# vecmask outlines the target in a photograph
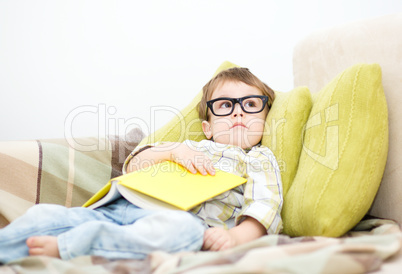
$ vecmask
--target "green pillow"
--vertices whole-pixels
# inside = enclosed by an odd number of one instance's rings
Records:
[[[202,97],[202,89],[191,102],[191,103],[182,110],[180,114],[176,116],[165,125],[156,131],[145,138],[140,142],[139,146],[152,143],[165,141],[176,142],[182,142],[187,139],[196,141],[200,141],[206,138],[203,132],[200,119],[198,113],[197,105],[200,101]],[[215,72],[214,76],[222,71],[234,67],[238,66],[225,60]]]
[[[388,117],[387,106],[381,81],[381,70],[379,64],[358,64],[345,70],[320,91],[316,98],[305,129],[303,147],[296,176],[284,200],[282,215],[284,223],[284,233],[293,236],[324,236],[337,237],[342,235],[355,226],[369,210],[378,189],[384,171],[388,149]]]
[[[266,120],[265,133],[262,140],[262,144],[270,148],[274,154],[279,165],[281,174],[283,189],[283,194],[284,198],[288,191],[295,176],[302,147],[302,132],[310,113],[312,106],[312,99],[310,91],[307,87],[298,87],[291,91],[287,92],[275,92],[276,97]]]

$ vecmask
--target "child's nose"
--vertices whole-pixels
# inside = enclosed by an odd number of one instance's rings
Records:
[[[239,103],[237,105],[236,103],[234,107],[233,114],[232,112],[233,117],[237,117],[238,116],[243,117],[244,114],[242,109]]]

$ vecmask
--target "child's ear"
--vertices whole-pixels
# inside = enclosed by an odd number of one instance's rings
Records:
[[[202,124],[202,128],[205,135],[207,139],[211,139],[212,137],[212,133],[210,123],[207,121],[203,121]]]

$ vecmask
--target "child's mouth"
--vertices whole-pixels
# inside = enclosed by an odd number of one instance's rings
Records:
[[[247,128],[243,123],[234,123],[232,127],[230,128],[240,127],[238,126],[242,127]]]

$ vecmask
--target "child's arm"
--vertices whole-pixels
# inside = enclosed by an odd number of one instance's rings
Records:
[[[226,249],[231,248],[238,245],[249,242],[265,235],[266,235],[266,231],[265,227],[252,217],[246,217],[244,221],[237,226],[227,230],[223,228],[216,227],[212,228],[206,230],[204,236],[203,250],[217,251]]]
[[[215,174],[215,170],[209,158],[203,153],[190,148],[190,147],[183,143],[175,143],[167,143],[150,148],[143,151],[134,156],[131,160],[127,166],[127,172],[132,172],[139,169],[145,168],[152,165],[165,161],[169,160],[177,163],[183,166],[193,173],[197,173],[197,171],[204,175],[208,174],[213,175]]]

